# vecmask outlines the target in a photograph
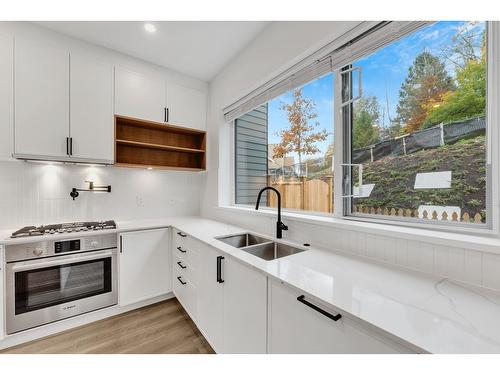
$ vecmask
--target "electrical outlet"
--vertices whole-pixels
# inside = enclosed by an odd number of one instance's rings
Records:
[[[144,204],[142,196],[136,196],[136,203],[137,207],[144,207]]]

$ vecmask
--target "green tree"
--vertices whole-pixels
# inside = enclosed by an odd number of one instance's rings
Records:
[[[298,89],[293,92],[293,103],[281,103],[280,108],[286,112],[289,123],[289,127],[281,130],[276,134],[281,137],[280,143],[275,148],[275,157],[284,157],[288,154],[294,152],[298,155],[300,170],[302,165],[302,156],[314,154],[320,151],[316,144],[317,142],[326,140],[328,136],[328,132],[324,129],[318,132],[313,131],[320,124],[316,121],[317,117],[316,108],[314,101],[308,98],[303,98],[301,89]]]
[[[426,119],[430,106],[436,105],[442,101],[443,96],[454,89],[453,81],[446,71],[445,66],[439,59],[439,58],[428,52],[421,52],[415,59],[412,65],[408,70],[408,74],[400,89],[399,100],[396,110],[397,114],[397,121],[403,128],[404,132],[412,132],[418,130]]]
[[[463,50],[470,51],[465,55],[460,56],[460,62],[467,58],[467,62],[460,64],[457,61],[456,78],[456,90],[445,95],[442,102],[438,105],[429,109],[429,112],[424,122],[424,127],[429,127],[443,122],[444,123],[484,115],[486,108],[486,54],[485,37],[483,33],[482,41],[481,56],[472,55],[468,46],[473,45],[473,42],[462,36],[459,40],[467,46],[463,47],[454,47],[455,50]]]
[[[380,141],[380,130],[378,125],[379,115],[379,105],[376,96],[368,96],[370,97],[362,98],[355,102],[354,107],[353,134],[353,141],[352,145],[353,149],[357,149],[362,148]]]

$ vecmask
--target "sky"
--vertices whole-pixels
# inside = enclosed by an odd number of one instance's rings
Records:
[[[453,36],[462,28],[472,29],[479,34],[485,29],[485,22],[472,23],[463,21],[442,21],[425,27],[353,63],[354,66],[362,67],[362,76],[363,96],[376,96],[380,105],[380,127],[388,126],[387,106],[391,117],[395,117],[399,94],[399,90],[416,56],[423,51],[427,51],[443,59],[444,50],[451,45]],[[333,72],[304,86],[302,95],[312,99],[316,105],[319,125],[318,130],[325,129],[330,133],[327,140],[316,144],[321,151],[316,155],[309,155],[308,158],[312,158],[322,156],[333,141]],[[269,102],[269,133],[268,140],[269,144],[278,143],[280,139],[276,134],[280,129],[288,127],[288,122],[285,111],[281,110],[280,106],[282,102],[291,103],[293,93],[289,92]],[[454,65],[450,62],[445,62],[446,68],[451,77],[455,76]],[[388,107],[385,101],[387,95]]]

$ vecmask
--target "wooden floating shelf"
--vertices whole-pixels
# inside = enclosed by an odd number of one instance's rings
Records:
[[[170,146],[165,145],[148,143],[131,141],[118,139],[116,141],[117,144],[129,146],[134,147],[138,147],[156,149],[175,151],[181,152],[192,153],[205,153],[205,150],[199,149],[195,149],[182,147]]]
[[[122,167],[155,168],[188,171],[202,171],[206,169],[206,132],[198,130],[120,116],[115,116],[115,165]]]
[[[135,164],[119,163],[115,163],[114,166],[119,167],[128,168],[155,169],[166,170],[181,171],[185,171],[200,172],[205,170],[206,169],[196,168],[177,167],[159,166],[152,166],[154,165],[148,166]]]

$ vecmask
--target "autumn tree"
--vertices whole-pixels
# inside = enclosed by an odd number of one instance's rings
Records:
[[[374,96],[370,96],[361,98],[355,102],[354,107],[353,132],[353,138],[352,145],[353,149],[357,149],[362,148],[380,141],[380,130],[378,125],[379,115],[379,104],[377,98]]]
[[[282,138],[275,148],[275,156],[284,158],[288,154],[295,152],[298,156],[299,162],[299,171],[302,164],[302,156],[307,155],[314,154],[320,151],[315,143],[326,140],[328,136],[328,132],[324,129],[315,133],[315,129],[320,123],[316,121],[317,116],[315,104],[313,100],[302,97],[302,89],[298,89],[293,92],[293,99],[292,103],[281,103],[280,109],[285,111],[289,122],[289,127],[281,130],[276,134]]]
[[[399,95],[399,102],[396,109],[397,115],[397,120],[403,128],[404,132],[408,133],[420,129],[428,114],[429,108],[439,105],[442,101],[445,95],[454,89],[453,81],[446,71],[445,66],[439,59],[439,58],[428,52],[421,52],[415,59],[411,67],[409,68],[407,76],[401,87]]]
[[[442,101],[439,106],[430,108],[428,115],[424,122],[424,127],[429,127],[436,124],[465,119],[477,116],[484,116],[486,109],[486,42],[485,33],[478,35],[470,33],[466,31],[460,30],[454,39],[455,43],[451,49],[455,53],[454,57],[448,57],[456,65],[456,90],[445,94]],[[481,41],[482,44],[477,45],[477,40]],[[459,51],[465,51],[460,54]]]

